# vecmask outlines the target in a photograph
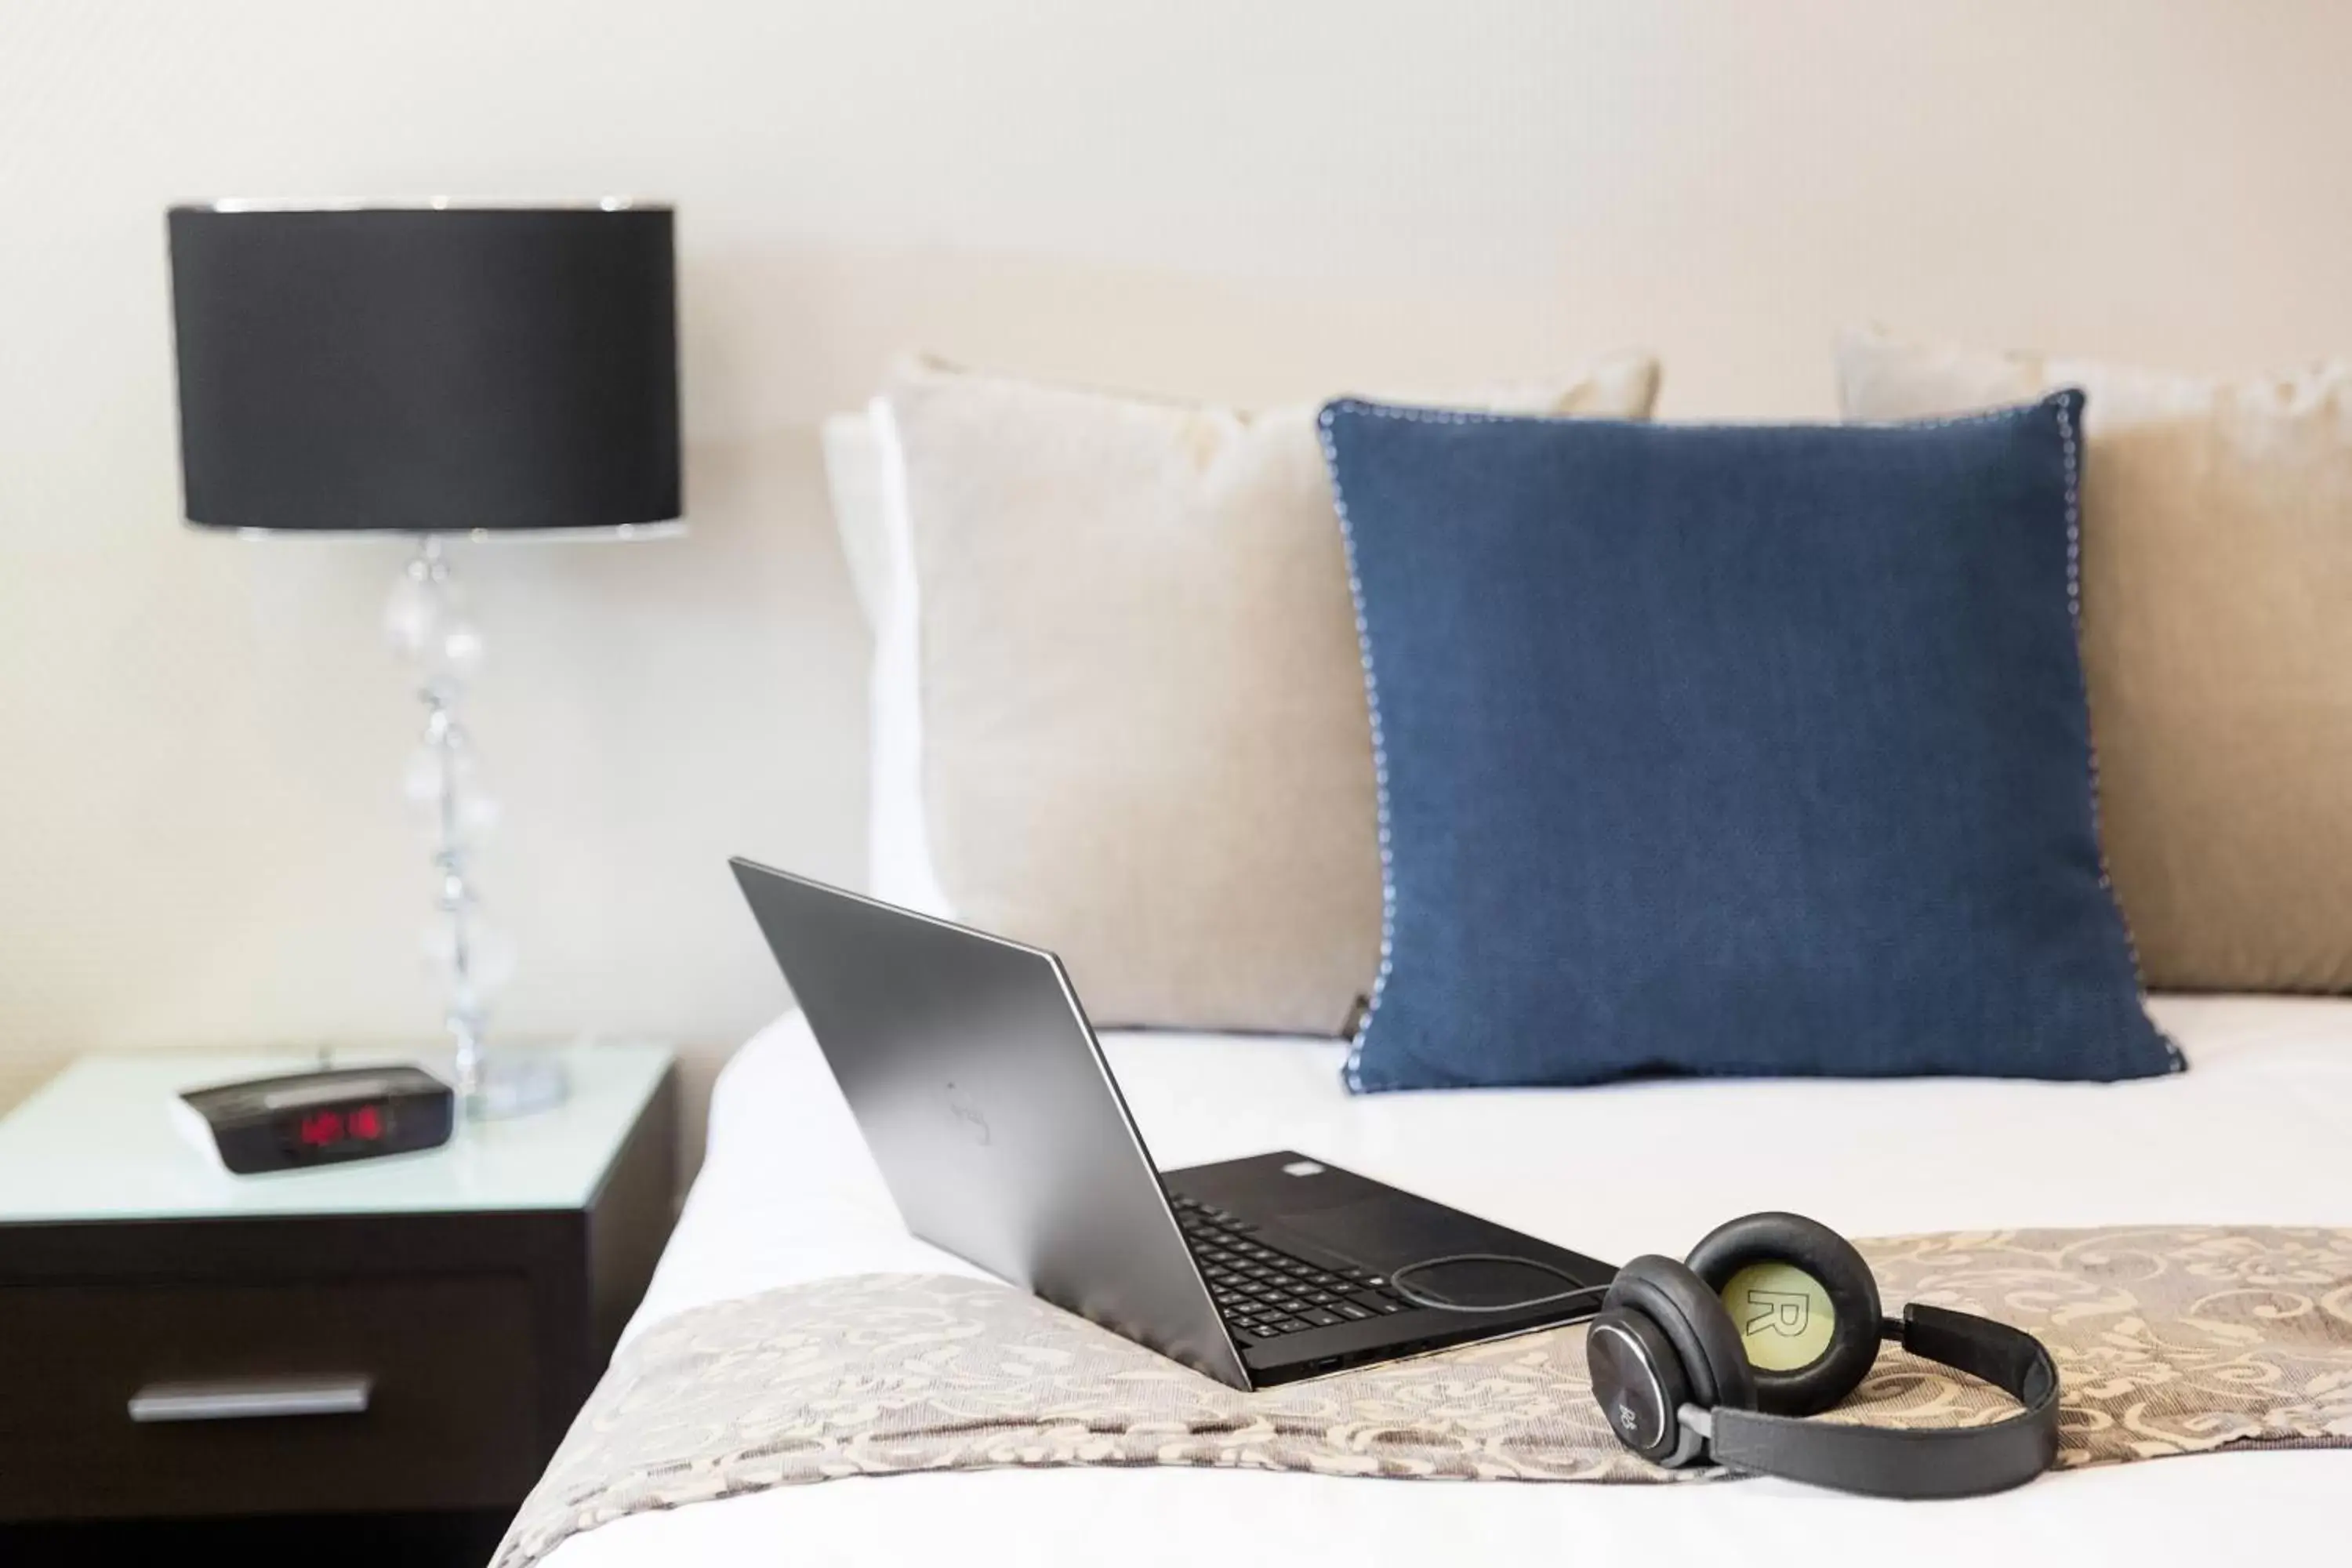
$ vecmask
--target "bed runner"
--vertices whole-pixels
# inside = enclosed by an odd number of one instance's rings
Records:
[[[565,1537],[634,1513],[835,1478],[983,1468],[1160,1465],[1454,1480],[1659,1482],[1675,1479],[1617,1445],[1589,1393],[1580,1324],[1249,1394],[1234,1391],[1012,1288],[958,1276],[868,1275],[812,1282],[681,1312],[627,1345],[584,1408],[503,1542],[494,1568],[535,1563]],[[2121,1227],[1963,1233],[1862,1241],[1891,1313],[1916,1300],[1979,1312],[2029,1330],[2049,1343],[2063,1374],[2062,1468],[2245,1447],[2352,1446],[2352,1230],[2261,1227]],[[1987,1422],[2014,1408],[2001,1394],[1891,1346],[1839,1417],[1923,1427]]]

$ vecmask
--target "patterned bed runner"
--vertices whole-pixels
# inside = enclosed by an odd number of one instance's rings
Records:
[[[1168,1465],[1461,1480],[1657,1482],[1674,1479],[1616,1445],[1590,1394],[1580,1325],[1247,1394],[1229,1389],[1018,1290],[980,1280],[936,1275],[874,1275],[800,1285],[684,1312],[639,1336],[615,1361],[508,1533],[495,1568],[535,1563],[565,1537],[634,1513],[850,1476],[1006,1467]],[[2083,1467],[2245,1446],[2352,1446],[2352,1230],[2243,1227],[2139,1227],[1946,1234],[1863,1242],[1891,1311],[1916,1300],[1981,1312],[2031,1330],[2053,1348],[2064,1385],[2061,1467]],[[2000,1394],[1890,1347],[1841,1416],[1914,1427],[1991,1420],[2013,1408]]]

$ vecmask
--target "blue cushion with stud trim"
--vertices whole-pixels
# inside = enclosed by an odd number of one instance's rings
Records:
[[[1893,426],[1703,426],[1490,416],[1339,401],[1321,416],[1355,583],[1380,775],[1388,915],[1380,982],[1347,1071],[1356,1090],[1597,1082],[1646,1075],[1975,1075],[2107,1080],[2178,1071],[2181,1059],[2144,1013],[2135,957],[2100,860],[2095,767],[2076,637],[2081,395],[1969,417]]]

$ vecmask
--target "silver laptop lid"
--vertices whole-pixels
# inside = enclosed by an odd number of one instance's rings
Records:
[[[923,916],[738,858],[730,865],[911,1232],[1041,1297],[1237,1388],[1251,1384],[1177,1226],[1150,1159],[1058,959],[1049,952]]]

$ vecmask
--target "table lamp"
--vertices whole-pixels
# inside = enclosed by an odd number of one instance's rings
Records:
[[[458,704],[483,646],[456,589],[447,539],[628,537],[678,531],[681,505],[672,211],[613,200],[581,205],[211,204],[168,214],[185,519],[193,525],[250,536],[331,533],[412,535],[416,547],[386,606],[387,633],[415,665],[426,715],[423,746],[407,767],[406,792],[432,836],[438,913],[425,947],[442,979],[457,1092],[476,1118],[523,1113],[562,1100],[566,1085],[552,1059],[484,1056],[488,1004],[513,970],[512,944],[481,920],[469,860],[496,808],[480,790]]]

